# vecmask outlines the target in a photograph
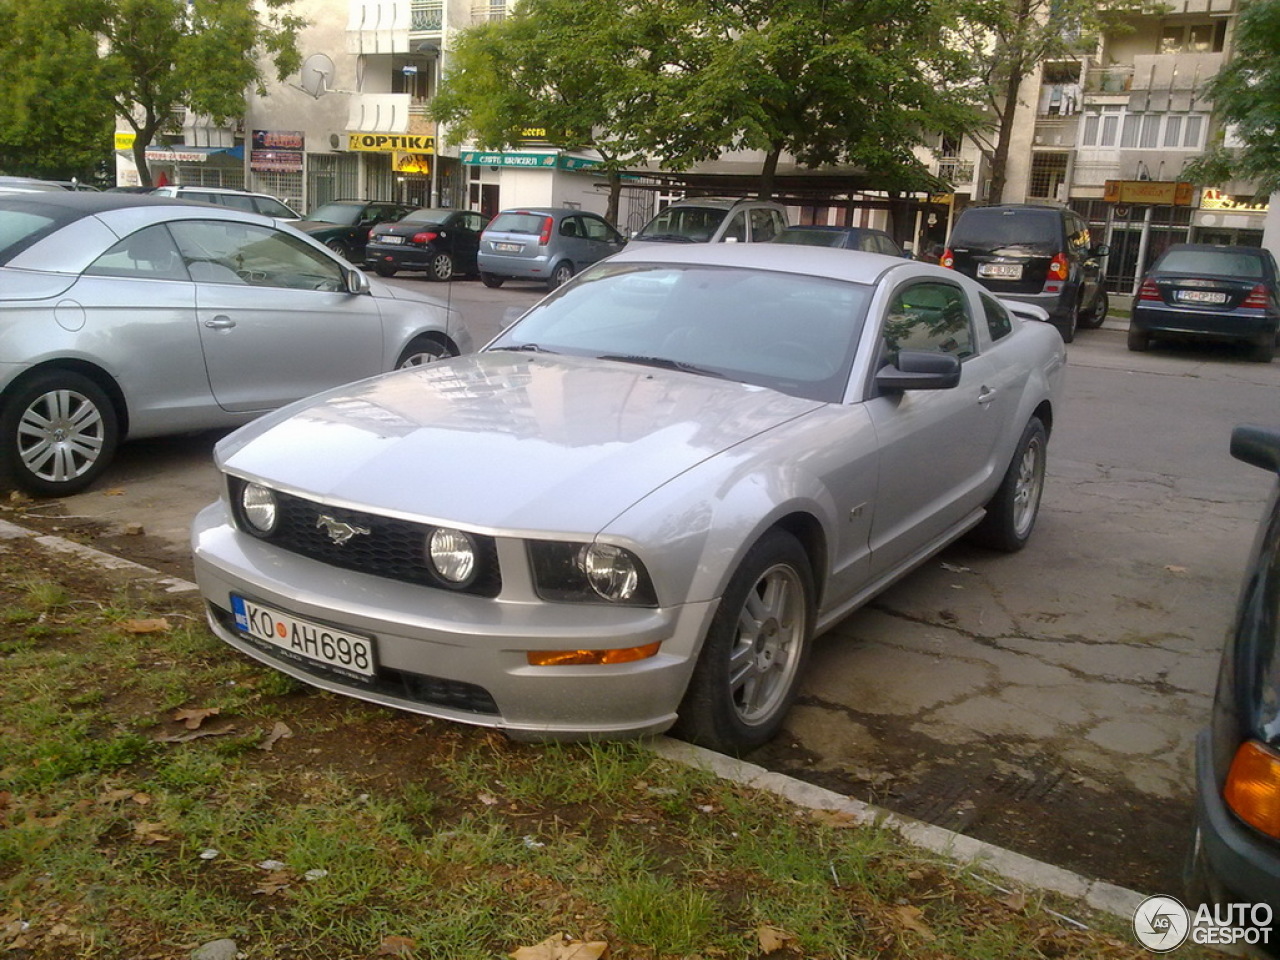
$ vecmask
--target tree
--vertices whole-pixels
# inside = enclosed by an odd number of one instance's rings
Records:
[[[0,28],[8,28],[0,42],[0,82],[6,91],[6,102],[0,105],[0,136],[6,144],[20,145],[32,139],[34,131],[54,123],[86,134],[98,131],[113,116],[123,118],[135,133],[133,154],[143,185],[152,184],[144,153],[176,109],[184,107],[222,122],[243,112],[245,91],[252,86],[265,93],[260,54],[274,67],[278,80],[297,70],[300,64],[295,35],[304,22],[286,11],[291,0],[31,0],[0,0]],[[46,96],[30,78],[54,75],[60,67],[65,71],[67,82],[54,85],[55,97]],[[80,96],[64,95],[74,88]]]
[[[1280,190],[1280,0],[1252,0],[1243,7],[1237,22],[1233,58],[1207,85],[1206,94],[1213,102],[1221,122],[1234,128],[1235,136],[1244,144],[1232,150],[1220,145],[1188,165],[1183,174],[1193,181],[1203,185],[1220,184],[1235,178],[1255,181],[1260,193],[1269,194]]]

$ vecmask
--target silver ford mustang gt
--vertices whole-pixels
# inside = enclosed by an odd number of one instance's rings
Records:
[[[741,753],[767,741],[781,727],[813,637],[966,532],[1001,550],[1018,550],[1030,536],[1038,513],[1049,436],[1064,376],[1065,347],[1052,325],[1020,317],[966,277],[926,264],[844,250],[768,245],[693,245],[626,251],[594,266],[535,306],[481,352],[348,385],[269,414],[223,439],[216,451],[226,490],[193,524],[196,571],[214,632],[233,647],[319,687],[433,716],[499,728],[518,738],[619,737],[668,731],[713,748]]]

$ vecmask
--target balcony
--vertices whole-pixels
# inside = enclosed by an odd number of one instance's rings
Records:
[[[938,160],[936,172],[937,176],[951,185],[953,189],[966,185],[970,185],[974,182],[975,166],[973,161],[952,157],[945,157]]]
[[[1221,70],[1224,63],[1225,54],[1221,53],[1178,54],[1144,55],[1135,56],[1131,89],[1135,91],[1166,92],[1198,92],[1207,81]]]
[[[472,5],[472,22],[480,23],[505,19],[507,12],[507,0],[487,0],[487,2],[477,2]]]
[[[410,23],[409,30],[412,35],[439,35],[443,33],[444,17],[444,0],[412,0],[410,11]]]
[[[1134,67],[1117,65],[1116,66],[1091,68],[1087,71],[1085,81],[1085,94],[1123,94],[1130,90],[1133,81]]]

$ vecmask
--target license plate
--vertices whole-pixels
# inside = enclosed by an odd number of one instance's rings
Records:
[[[245,635],[260,644],[275,648],[291,658],[325,666],[338,672],[367,679],[375,676],[374,644],[371,638],[351,634],[270,608],[233,594],[231,600],[236,626]]]
[[[495,251],[509,253],[519,253],[522,249],[522,244],[514,243],[494,242]]]
[[[977,272],[978,277],[990,279],[1017,280],[1021,279],[1022,273],[1022,264],[983,263],[978,265]]]
[[[404,243],[404,238],[396,235],[388,235],[377,238],[377,242],[385,244],[398,245]]]
[[[1175,299],[1182,302],[1186,302],[1210,304],[1221,304],[1226,303],[1228,298],[1226,293],[1218,292],[1186,290],[1175,291]]]

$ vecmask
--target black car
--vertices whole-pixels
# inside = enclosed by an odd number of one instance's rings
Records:
[[[1232,630],[1224,648],[1210,725],[1196,740],[1197,808],[1196,832],[1187,875],[1188,897],[1193,904],[1268,904],[1274,919],[1280,918],[1280,428],[1241,426],[1232,431],[1231,452],[1235,458],[1278,475],[1252,549]],[[1272,928],[1270,952],[1280,948]]]
[[[1262,248],[1175,243],[1160,255],[1143,279],[1133,303],[1128,340],[1129,350],[1146,350],[1154,338],[1168,337],[1240,342],[1251,346],[1254,360],[1269,363],[1275,355],[1280,328],[1276,262],[1270,252]]]
[[[815,225],[790,226],[781,231],[773,242],[832,247],[878,253],[899,257],[905,256],[901,248],[885,231],[870,228]]]
[[[365,254],[365,263],[381,276],[390,277],[400,270],[425,270],[430,280],[447,281],[456,273],[478,275],[477,257],[481,232],[488,221],[480,212],[458,210],[425,208],[412,211],[400,221],[376,225],[371,232]]]
[[[1100,260],[1110,252],[1105,244],[1093,244],[1086,221],[1067,208],[1032,204],[1007,204],[964,208],[958,217],[940,264],[974,278],[1000,297],[1042,306],[1066,343],[1073,340],[1077,327],[1095,328],[1105,320],[1109,306]]]
[[[307,233],[350,262],[363,263],[370,230],[377,224],[401,219],[415,208],[411,205],[386,201],[336,200],[325,204],[292,225]]]

